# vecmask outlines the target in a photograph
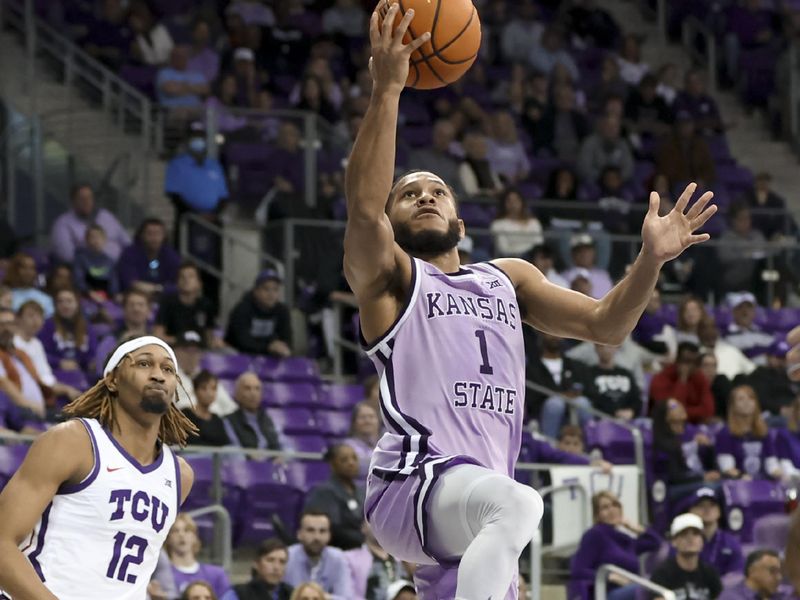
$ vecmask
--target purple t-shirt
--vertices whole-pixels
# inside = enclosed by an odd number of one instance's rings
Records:
[[[217,597],[221,598],[231,587],[229,579],[223,568],[219,566],[209,564],[197,563],[191,571],[180,569],[172,564],[172,572],[178,592],[182,593],[188,585],[196,581],[204,581],[211,585]]]
[[[66,339],[57,332],[54,319],[50,318],[44,324],[38,335],[47,355],[48,361],[56,367],[61,360],[76,360],[83,371],[88,371],[91,362],[95,359],[97,344],[94,333],[88,328],[82,344],[78,347],[72,338]]]
[[[744,474],[759,478],[764,478],[768,477],[767,463],[777,458],[772,436],[769,434],[763,438],[757,438],[751,434],[743,436],[734,436],[726,424],[716,435],[715,442],[718,464],[722,472],[734,467]]]

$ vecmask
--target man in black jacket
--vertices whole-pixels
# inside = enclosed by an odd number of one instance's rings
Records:
[[[225,428],[233,444],[241,447],[274,450],[281,450],[281,445],[273,422],[261,404],[262,392],[262,385],[257,376],[251,372],[245,372],[236,379],[234,398],[240,408],[225,418]]]
[[[291,327],[290,312],[287,306],[280,301],[282,289],[282,279],[278,272],[272,269],[267,269],[259,274],[251,291],[245,294],[230,315],[225,341],[233,347],[243,353],[287,357],[291,355]]]
[[[276,538],[270,538],[260,544],[253,564],[251,581],[233,587],[237,600],[290,600],[293,591],[293,587],[283,582],[288,560],[288,550],[284,543]]]
[[[786,370],[786,361],[785,356],[791,347],[784,339],[777,339],[767,350],[767,365],[758,367],[749,374],[737,376],[734,380],[733,385],[747,384],[753,387],[758,397],[762,410],[767,411],[774,417],[786,416],[791,406],[800,393],[800,386],[790,380]],[[780,423],[781,419],[776,419],[775,423]]]

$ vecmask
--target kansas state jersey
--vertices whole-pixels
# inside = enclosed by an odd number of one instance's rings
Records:
[[[85,480],[74,486],[63,485],[44,512],[38,524],[21,548],[46,587],[61,600],[77,599],[86,600],[143,600],[146,596],[146,589],[157,562],[160,550],[173,523],[180,505],[180,472],[177,459],[166,444],[154,463],[144,467],[124,449],[95,419],[81,419],[91,438],[94,455],[94,467]]]
[[[469,456],[483,466],[511,476],[520,449],[525,387],[524,350],[521,316],[513,284],[503,271],[488,262],[465,266],[456,274],[445,274],[431,264],[413,257],[411,288],[408,302],[389,331],[364,349],[379,371],[382,414],[386,430],[373,455],[371,472],[384,479],[392,479],[398,475],[410,474],[424,459],[447,456]]]

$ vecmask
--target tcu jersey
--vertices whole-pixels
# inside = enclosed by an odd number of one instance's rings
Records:
[[[412,257],[412,276],[409,300],[394,324],[382,337],[364,347],[379,373],[381,409],[386,430],[372,456],[371,474],[387,482],[410,475],[427,462],[441,458],[461,456],[495,471],[512,476],[520,447],[524,405],[525,363],[521,316],[513,284],[503,271],[489,262],[464,266],[455,274],[445,274],[430,263]]]
[[[94,467],[85,480],[74,486],[62,486],[44,512],[38,524],[21,548],[46,587],[61,600],[77,599],[86,600],[143,600],[161,549],[178,511],[181,497],[180,474],[177,458],[165,444],[155,463],[144,467],[124,449],[95,419],[80,419],[90,435],[94,454]]]

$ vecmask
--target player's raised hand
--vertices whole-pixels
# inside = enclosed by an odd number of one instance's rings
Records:
[[[376,91],[391,91],[400,93],[404,87],[409,74],[409,61],[412,53],[430,39],[430,33],[426,32],[406,45],[403,40],[415,13],[412,8],[407,11],[397,27],[393,26],[400,7],[398,3],[393,3],[381,21],[381,16],[377,10],[372,14],[370,25],[371,56],[369,66]]]
[[[690,183],[681,195],[673,209],[664,217],[659,216],[660,196],[655,192],[651,192],[648,212],[645,217],[642,229],[643,251],[656,260],[662,262],[672,260],[693,244],[702,243],[710,238],[709,234],[694,234],[717,210],[717,206],[709,203],[713,196],[712,192],[705,192],[690,208],[689,203],[697,187],[696,183]]]
[[[794,381],[800,381],[800,324],[787,335],[787,341],[791,348],[786,355],[788,377]]]

